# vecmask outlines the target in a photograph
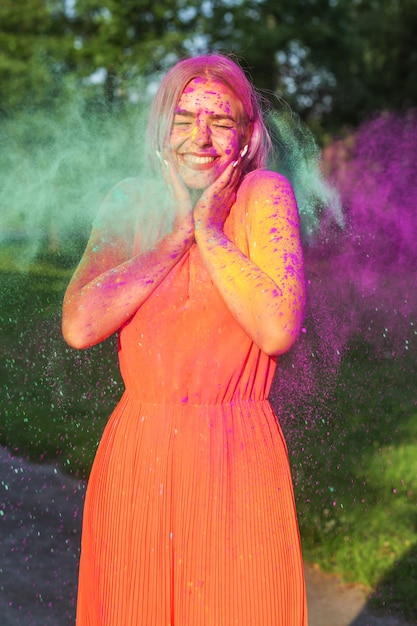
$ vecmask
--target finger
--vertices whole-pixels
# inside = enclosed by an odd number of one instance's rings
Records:
[[[213,184],[213,188],[220,190],[225,189],[230,185],[234,185],[236,181],[240,176],[240,172],[238,167],[234,165],[234,162],[230,162],[226,167],[220,175]]]
[[[192,212],[192,206],[190,194],[179,173],[170,153],[163,153],[167,176],[167,182],[169,190],[177,206],[178,211],[183,214],[188,214]]]
[[[236,166],[234,161],[228,165],[223,174],[221,178],[219,178],[219,182],[221,182],[221,187],[225,190],[228,188],[233,190],[238,184],[241,177],[242,171],[240,161]]]
[[[156,151],[156,154],[161,166],[161,172],[165,183],[168,189],[171,189],[171,178],[170,174],[168,161],[163,157],[159,151]]]
[[[171,191],[177,192],[176,194],[182,190],[183,185],[175,166],[175,165],[169,153],[164,152],[163,156],[164,172],[166,181]]]

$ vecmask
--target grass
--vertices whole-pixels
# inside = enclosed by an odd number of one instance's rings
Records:
[[[352,343],[343,360],[332,398],[328,399],[326,416],[316,420],[312,429],[303,429],[292,446],[292,431],[297,425],[286,426],[296,487],[297,505],[305,559],[311,563],[317,563],[323,571],[339,573],[345,581],[360,583],[372,590],[371,605],[374,610],[391,611],[413,621],[417,620],[417,599],[415,595],[417,584],[417,438],[416,363],[411,352],[393,359],[361,343]]]
[[[114,337],[94,348],[80,352],[69,348],[62,339],[60,328],[61,302],[71,274],[71,269],[39,260],[26,266],[24,272],[16,267],[16,259],[22,258],[20,245],[2,250],[0,256],[0,315],[1,341],[5,356],[0,365],[0,373],[2,384],[2,399],[0,421],[0,443],[7,446],[15,453],[38,462],[57,461],[68,472],[78,477],[87,478],[99,439],[110,412],[122,392],[122,384],[118,368]]]
[[[417,619],[417,446],[416,365],[411,349],[395,359],[358,340],[349,345],[330,396],[315,406],[316,419],[307,424],[303,417],[306,407],[298,406],[284,424],[294,476],[297,503],[305,560],[328,572],[337,572],[344,580],[364,584],[373,592],[371,602],[374,609],[399,614],[412,621]],[[9,447],[13,452],[38,462],[53,461],[77,477],[87,478],[95,450],[110,412],[122,392],[114,338],[92,349],[80,352],[67,347],[60,335],[60,311],[63,294],[71,273],[70,262],[51,263],[46,256],[28,265],[23,273],[16,266],[16,259],[22,259],[23,247],[16,245],[0,249],[0,319],[2,347],[5,355],[0,365],[2,396],[0,419],[0,443]]]

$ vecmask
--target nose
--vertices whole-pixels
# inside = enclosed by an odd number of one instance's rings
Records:
[[[197,120],[195,125],[192,131],[191,138],[194,143],[199,146],[203,146],[211,143],[211,132],[208,124],[201,120]]]

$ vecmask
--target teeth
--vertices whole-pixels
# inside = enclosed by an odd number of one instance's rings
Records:
[[[216,157],[210,156],[198,156],[187,154],[185,155],[184,156],[184,160],[187,162],[194,164],[205,164],[210,163],[214,161]]]

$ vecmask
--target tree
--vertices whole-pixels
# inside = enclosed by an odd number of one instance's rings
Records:
[[[258,86],[285,99],[306,119],[313,123],[321,122],[335,129],[342,125],[355,125],[375,111],[415,106],[417,102],[417,52],[414,41],[417,24],[416,0],[280,0],[230,0],[226,2],[214,0],[204,28],[209,35],[209,47],[216,49],[228,48],[245,58]]]
[[[74,69],[73,48],[73,36],[70,17],[65,13],[65,0],[17,0],[2,0],[0,10],[0,111],[11,113],[22,106],[37,107],[47,107],[59,96],[63,74]]]
[[[151,0],[77,0],[75,7],[75,40],[77,51],[77,73],[86,78],[95,70],[101,68],[105,81],[106,98],[111,105],[118,98],[128,95],[129,89],[133,89],[136,96],[144,76],[166,70],[169,65],[187,52],[187,38],[195,32],[198,15],[198,2],[186,2],[182,0],[165,0],[161,3],[155,3]]]
[[[233,52],[241,59],[257,85],[276,103],[274,95],[282,98],[313,126],[335,131],[346,125],[354,126],[374,112],[415,106],[417,101],[417,51],[414,40],[417,23],[416,0],[264,0],[166,0],[156,3],[151,0],[34,0],[3,0],[0,9],[0,107],[7,110],[21,106],[29,101],[31,105],[48,107],[58,100],[68,75],[75,77],[79,87],[105,98],[110,109],[144,94],[144,84],[153,74],[163,72],[183,54],[212,50]]]

